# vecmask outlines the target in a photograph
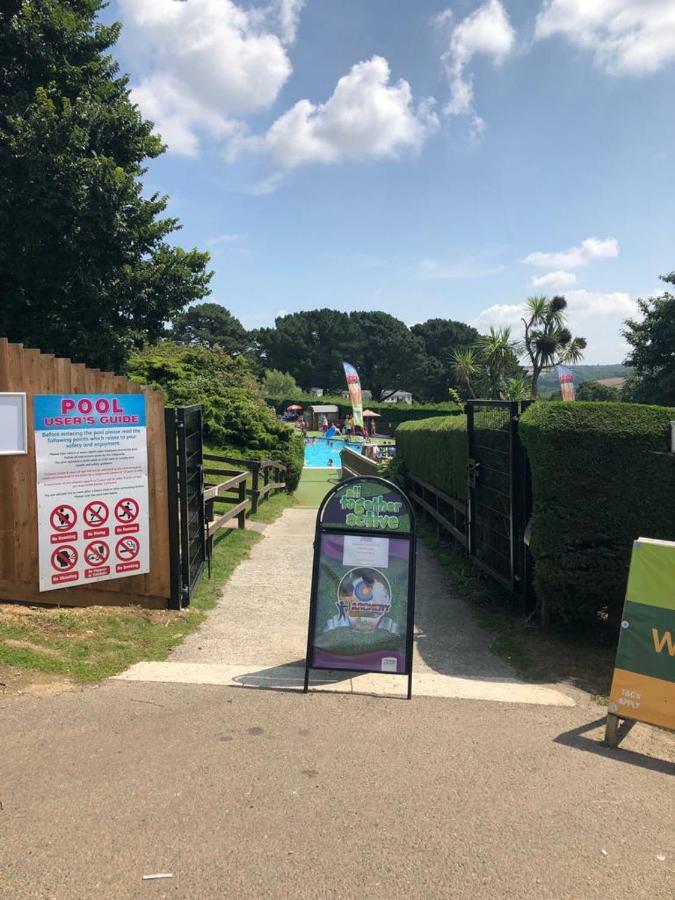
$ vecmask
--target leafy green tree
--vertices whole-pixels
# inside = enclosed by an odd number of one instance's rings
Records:
[[[635,369],[624,391],[627,398],[636,401],[675,407],[675,295],[667,290],[658,296],[637,301],[643,319],[628,319],[625,323],[624,336],[632,348],[626,363]],[[675,285],[675,272],[662,277],[664,283]]]
[[[265,401],[250,364],[242,356],[232,359],[219,348],[179,345],[166,340],[133,352],[128,363],[129,374],[134,379],[163,391],[169,403],[179,406],[198,404],[202,407],[205,440],[214,447],[243,456],[276,458],[290,467],[289,488],[295,489],[302,468],[304,449],[302,440],[296,430],[279,421]]]
[[[168,198],[158,195],[142,196],[143,161],[163,153],[162,143],[129,99],[128,81],[109,54],[120,33],[120,24],[106,25],[96,21],[103,0],[4,0],[0,7],[0,297],[0,333],[14,340],[106,369],[120,369],[133,345],[160,337],[166,321],[188,303],[208,294],[208,254],[176,248],[167,239],[180,226],[175,218],[163,216]]]
[[[505,379],[503,394],[504,399],[515,401],[520,400],[525,400],[531,398],[531,380],[524,372]]]
[[[479,336],[478,330],[466,324],[449,319],[434,318],[412,326],[410,330],[416,336],[422,339],[427,356],[435,360],[440,368],[440,372],[435,381],[429,384],[426,392],[431,400],[445,400],[449,387],[460,388],[465,383],[457,380],[453,359],[454,352],[475,346]]]
[[[280,400],[297,398],[301,394],[301,390],[293,376],[286,372],[273,369],[265,371],[262,383],[262,390],[265,397],[276,400]]]
[[[622,399],[621,391],[616,387],[603,384],[597,381],[589,380],[580,384],[576,390],[576,399],[586,401],[603,401],[607,402],[612,401],[616,402]]]
[[[566,325],[566,312],[567,302],[563,296],[556,296],[550,299],[544,296],[534,296],[527,299],[527,313],[522,319],[524,326],[524,348],[530,362],[532,371],[532,384],[531,395],[534,400],[538,394],[538,381],[542,372],[564,363],[575,363],[583,359],[583,351],[586,347],[586,340],[582,337],[573,337]]]
[[[197,345],[213,348],[219,347],[231,356],[235,356],[244,353],[248,346],[248,334],[238,319],[218,303],[208,302],[192,306],[174,317],[170,331],[170,338],[178,343]]]

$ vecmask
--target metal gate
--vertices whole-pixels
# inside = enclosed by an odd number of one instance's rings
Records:
[[[201,406],[165,409],[170,528],[171,584],[172,608],[181,609],[189,605],[192,594],[202,573],[206,559],[205,515],[204,500],[202,425]]]
[[[467,403],[467,422],[469,453],[468,476],[468,551],[478,565],[515,594],[523,595],[527,604],[528,568],[527,549],[524,540],[530,505],[530,495],[528,462],[518,435],[518,421],[522,412],[530,405],[530,401],[506,401],[472,400]]]

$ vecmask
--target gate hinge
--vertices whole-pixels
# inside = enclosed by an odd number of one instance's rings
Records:
[[[467,475],[470,487],[475,487],[476,483],[479,473],[480,464],[478,461],[470,459],[467,464]]]

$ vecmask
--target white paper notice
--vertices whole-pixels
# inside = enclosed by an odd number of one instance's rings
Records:
[[[344,535],[343,556],[343,566],[372,566],[378,568],[388,568],[389,539],[380,537]]]

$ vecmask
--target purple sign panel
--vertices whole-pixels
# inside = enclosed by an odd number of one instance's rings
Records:
[[[407,674],[410,670],[408,652],[409,602],[411,551],[411,537],[391,535],[324,532],[320,535],[318,570],[315,586],[315,611],[309,645],[309,666],[315,668]]]

